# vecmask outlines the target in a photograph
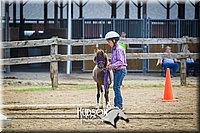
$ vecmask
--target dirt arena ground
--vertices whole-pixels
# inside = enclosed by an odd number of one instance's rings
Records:
[[[198,114],[197,110],[198,100],[198,78],[194,77],[187,77],[187,87],[180,86],[180,78],[176,77],[172,78],[173,89],[174,97],[180,100],[177,102],[160,102],[163,97],[165,78],[160,76],[160,74],[141,74],[129,73],[124,80],[122,89],[123,100],[125,111],[130,119],[129,124],[121,120],[117,123],[117,127],[116,129],[111,126],[104,123],[99,119],[92,120],[74,119],[12,119],[11,125],[5,127],[3,131],[7,132],[10,131],[93,131],[108,131],[106,130],[115,131],[198,131]],[[59,88],[52,90],[50,86],[49,73],[11,73],[4,75],[3,84],[3,104],[6,105],[39,104],[76,104],[74,105],[88,104],[95,107],[96,101],[96,87],[95,83],[92,79],[91,74],[87,73],[81,74],[73,74],[69,76],[62,74],[59,75]],[[48,113],[57,112],[74,113],[74,116],[68,116],[71,117],[76,117],[77,108],[68,108],[70,109],[48,110],[3,110],[3,114],[11,118],[14,117],[23,117],[23,115],[8,116],[9,113],[17,113],[21,112],[25,113],[32,112],[39,112]],[[113,91],[110,87],[110,103],[113,107]],[[64,118],[65,115],[56,116],[56,115],[49,116],[41,115],[38,117],[60,117]],[[142,113],[138,115],[134,115],[134,113]]]

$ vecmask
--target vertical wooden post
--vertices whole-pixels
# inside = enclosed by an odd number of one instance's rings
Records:
[[[60,27],[63,28],[64,27],[63,14],[63,0],[60,0]]]
[[[48,5],[47,0],[44,0],[44,31],[46,31],[47,27],[47,25],[48,21],[47,23],[48,19],[47,21],[48,17]]]
[[[195,19],[200,19],[200,1],[196,0],[195,1]]]
[[[5,37],[4,35],[4,41],[9,41],[10,40],[10,36],[9,33],[10,35],[9,30],[9,1],[6,1],[5,4],[5,35],[4,33]],[[6,58],[10,58],[10,49],[8,48],[7,47],[4,51],[4,57]],[[9,66],[5,66],[4,68],[7,73],[11,72],[10,71],[10,66],[8,65]]]
[[[79,0],[79,18],[82,18],[83,16],[83,1],[81,0]]]
[[[73,12],[74,10],[73,5],[73,1],[71,1],[71,18],[73,18]],[[68,0],[68,1],[69,1],[70,0]],[[69,6],[68,7],[69,9]]]
[[[137,10],[138,8],[138,12],[137,16],[138,14],[138,19],[141,19],[141,9],[142,5],[141,7],[141,2],[142,1],[138,0],[138,5]]]
[[[166,11],[167,9],[167,14],[166,18],[169,19],[170,19],[170,2],[171,1],[167,0],[167,4]]]
[[[52,86],[53,89],[58,87],[58,61],[51,61],[50,64],[50,75]],[[53,59],[58,53],[58,45],[56,44],[52,44],[51,47],[51,56],[53,56]]]
[[[71,18],[73,18],[73,9],[74,11],[73,6],[73,1],[71,1]],[[69,0],[67,1],[67,18],[70,18],[68,16],[69,16],[68,12],[69,4]]]
[[[117,14],[116,9],[117,11],[117,1],[116,0],[112,0],[111,7],[111,18],[116,18]]]
[[[143,10],[142,8],[143,14],[143,19],[146,19],[147,17],[147,0],[143,0]]]
[[[23,5],[24,7],[23,1],[20,1],[20,34],[19,32],[20,36],[20,40],[23,40],[24,36],[24,22],[23,9]]]
[[[125,3],[125,18],[129,18],[129,1],[126,0]]]
[[[186,56],[182,57],[180,62],[181,66],[180,71],[180,77],[181,75],[180,80],[181,80],[180,83],[181,81],[181,86],[186,86],[186,75],[187,77],[186,72],[186,57],[184,57]],[[188,40],[186,36],[186,42],[183,43],[182,50],[183,53],[187,53],[188,48],[187,41],[188,43],[187,39]]]
[[[178,18],[181,19],[185,19],[185,3],[183,1],[179,0],[178,5]]]
[[[14,0],[13,3],[13,24],[15,28],[16,26],[16,0]]]
[[[56,29],[58,26],[58,1],[55,1],[54,6],[54,23]]]

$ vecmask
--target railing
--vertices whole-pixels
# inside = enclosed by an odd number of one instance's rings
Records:
[[[63,39],[55,37],[54,37],[50,39],[36,40],[18,41],[6,42],[2,42],[2,47],[3,49],[12,48],[33,47],[48,46],[50,46],[50,55],[46,56],[25,57],[15,58],[5,58],[0,60],[2,66],[3,65],[7,65],[26,64],[37,63],[46,62],[50,62],[50,75],[52,86],[52,88],[57,88],[58,86],[58,62],[61,61],[73,61],[88,60],[92,60],[94,55],[92,54],[78,54],[66,55],[62,55],[58,53],[58,45],[84,46],[90,45],[103,44],[107,44],[106,40],[102,39],[91,39],[71,40]],[[189,56],[195,58],[199,58],[199,53],[187,53],[187,48],[189,43],[199,43],[199,42],[198,38],[194,38],[184,37],[179,39],[175,38],[131,38],[121,39],[121,41],[130,44],[150,44],[154,45],[159,44],[182,44],[182,52],[178,53],[173,53],[172,56],[181,60],[181,68],[180,70],[181,76],[180,75],[181,85],[186,85],[186,58]],[[161,59],[167,53],[127,53],[127,59]],[[109,58],[112,54],[108,54]]]

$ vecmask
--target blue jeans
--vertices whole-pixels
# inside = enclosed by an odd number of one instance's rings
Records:
[[[197,75],[199,68],[199,64],[197,61],[189,63],[187,61],[186,66],[187,70],[186,68],[187,76],[189,76],[189,70],[192,69],[194,70],[192,75],[194,76]]]
[[[115,95],[114,100],[114,106],[116,106],[120,108],[121,109],[123,108],[122,101],[122,97],[120,87],[122,82],[124,78],[127,73],[127,72],[126,68],[120,70],[116,70],[112,71],[114,72],[114,83],[113,87]]]
[[[179,68],[179,64],[177,63],[164,63],[163,66],[166,73],[166,69],[168,68],[172,69],[172,71],[171,75],[173,75],[174,77],[174,75],[177,71]]]

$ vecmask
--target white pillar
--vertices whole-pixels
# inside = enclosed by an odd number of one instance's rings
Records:
[[[71,0],[68,0],[68,40],[71,40],[71,31],[72,27],[70,26],[72,26],[71,23]],[[70,74],[71,66],[71,61],[67,61],[67,74]],[[67,45],[67,55],[71,55],[71,45]]]

